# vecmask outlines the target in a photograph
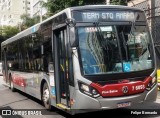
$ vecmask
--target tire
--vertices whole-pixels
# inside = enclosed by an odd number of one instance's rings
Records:
[[[13,81],[11,76],[11,74],[9,79],[10,81],[10,88],[12,92],[15,92],[16,90],[14,87]]]
[[[44,83],[43,87],[42,96],[42,100],[43,104],[47,110],[51,110],[51,104],[50,95],[49,88],[47,84],[48,83]]]

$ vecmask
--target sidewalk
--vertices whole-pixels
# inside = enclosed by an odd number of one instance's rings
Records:
[[[157,96],[156,103],[160,103],[160,91],[158,91]]]
[[[3,85],[7,85],[6,84],[3,79],[3,76],[0,76],[0,90],[6,89],[6,86]]]
[[[5,83],[3,79],[3,76],[0,76],[0,85],[6,84]]]

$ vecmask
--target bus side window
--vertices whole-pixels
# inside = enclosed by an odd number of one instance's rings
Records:
[[[44,54],[42,58],[43,60],[43,67],[44,71],[48,72],[47,71],[48,67],[48,63],[47,58]]]
[[[7,58],[8,64],[8,69],[9,67],[9,63],[10,63],[13,65],[9,68],[12,69],[18,70],[19,68],[19,62],[18,64],[19,59],[18,46],[18,42],[16,41],[15,43],[10,45],[11,46],[8,46]]]
[[[41,62],[41,46],[36,46],[34,50],[33,48],[33,62],[34,70],[36,71],[40,71],[42,66],[40,65],[42,65]]]
[[[54,62],[52,60],[52,49],[51,40],[49,39],[48,41],[43,44],[44,48],[44,54],[42,56],[43,61],[43,65],[44,71],[48,72],[49,71],[48,68],[50,62]]]

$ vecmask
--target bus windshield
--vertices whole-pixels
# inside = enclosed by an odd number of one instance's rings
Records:
[[[83,73],[86,75],[101,74],[118,73],[127,72],[140,71],[153,68],[153,49],[152,44],[149,33],[145,25],[137,25],[129,24],[131,25],[127,25],[99,26],[92,26],[94,27],[88,26],[78,27],[79,50],[80,54],[80,59]]]

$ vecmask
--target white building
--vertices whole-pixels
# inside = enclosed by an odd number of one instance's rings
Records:
[[[47,0],[32,0],[32,5],[31,9],[32,13],[31,15],[32,17],[37,16],[42,16],[47,13],[47,9],[43,7],[42,6],[42,2],[47,2]]]
[[[31,14],[31,0],[0,0],[0,24],[1,26],[6,25],[14,26],[21,22],[20,16],[23,14]]]

